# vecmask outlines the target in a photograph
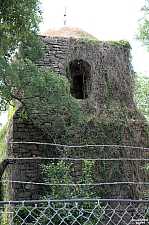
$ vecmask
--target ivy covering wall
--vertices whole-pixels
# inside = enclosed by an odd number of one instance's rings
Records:
[[[41,83],[46,81],[47,85],[43,93],[34,99],[24,98],[23,103],[24,109],[19,108],[12,120],[11,125],[13,134],[9,135],[8,139],[15,141],[42,141],[70,145],[84,145],[93,144],[104,145],[137,146],[148,147],[149,128],[145,119],[138,110],[133,100],[133,85],[134,73],[131,64],[130,46],[127,41],[111,42],[102,42],[93,40],[56,37],[41,37],[45,44],[44,49],[46,57],[37,62],[38,67],[41,67],[42,76]],[[147,156],[147,153],[140,150],[120,147],[98,147],[73,148],[69,150],[51,147],[38,148],[35,143],[34,147],[30,145],[16,145],[9,147],[8,152],[15,156],[24,157],[35,156],[52,156],[50,155],[67,156],[78,158],[137,158]],[[142,163],[139,161],[134,162],[114,161],[102,161],[98,160],[93,167],[93,179],[95,183],[105,182],[138,181],[145,181],[147,178],[141,169]],[[119,185],[115,186],[110,185],[96,187],[96,193],[103,198],[111,197],[130,198],[134,198],[139,196],[141,187],[135,187],[132,185],[123,186]],[[18,166],[23,173],[23,179],[35,181],[37,178],[37,173],[32,172],[33,176],[28,177],[27,172],[29,165],[18,162]],[[82,162],[74,163],[74,170],[73,175],[75,180],[79,179],[81,172]],[[75,87],[79,79],[82,83],[81,88],[88,93],[83,97],[76,97],[74,93],[80,86]],[[13,169],[13,177],[19,179],[17,169]],[[17,184],[14,189],[21,191],[21,189]],[[32,165],[31,172],[37,163],[35,161]],[[28,194],[32,187],[28,187]],[[32,194],[36,191],[32,189]],[[27,198],[33,196],[29,194]],[[22,120],[18,119],[21,115]],[[85,77],[86,74],[91,77]],[[35,170],[38,171],[38,165]],[[83,64],[82,68],[79,64]],[[29,86],[26,88],[33,88]]]

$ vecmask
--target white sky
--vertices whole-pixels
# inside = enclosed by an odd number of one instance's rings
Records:
[[[100,40],[116,40],[125,39],[129,41],[132,47],[133,66],[135,70],[140,72],[149,71],[149,65],[148,61],[149,57],[149,53],[147,53],[141,45],[134,40],[134,35],[137,29],[138,24],[138,20],[142,14],[139,11],[144,4],[145,0],[41,0],[44,13],[44,24],[41,24],[41,31],[45,31],[49,29],[49,28],[60,27],[64,25],[64,18],[65,6],[66,8],[66,25],[71,26],[79,27],[95,36]]]
[[[147,71],[149,75],[149,54],[142,48],[140,43],[137,43],[134,39],[134,33],[136,32],[138,24],[138,20],[141,15],[139,12],[141,7],[144,5],[144,0],[41,0],[42,4],[42,8],[44,12],[44,24],[40,25],[41,32],[50,29],[48,28],[60,27],[64,25],[64,20],[65,6],[66,8],[66,25],[71,26],[79,27],[95,36],[100,40],[116,40],[125,39],[129,41],[132,47],[133,66],[135,70],[143,73]],[[0,117],[0,123],[5,124],[7,120],[6,114]]]

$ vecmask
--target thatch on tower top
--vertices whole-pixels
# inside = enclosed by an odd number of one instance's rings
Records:
[[[82,38],[87,37],[93,39],[97,39],[96,37],[91,34],[87,32],[82,29],[75,27],[64,26],[60,28],[53,28],[49,29],[41,34],[44,36],[54,36],[67,37],[71,37],[71,36],[80,38],[84,37]]]

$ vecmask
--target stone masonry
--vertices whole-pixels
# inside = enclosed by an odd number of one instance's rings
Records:
[[[45,44],[43,48],[46,54],[45,58],[39,60],[37,63],[39,67],[45,66],[48,67],[57,74],[64,75],[67,77],[70,83],[70,90],[73,96],[82,102],[86,98],[96,107],[97,102],[104,98],[104,96],[108,93],[107,80],[110,76],[110,82],[115,88],[115,94],[116,98],[114,99],[112,104],[116,104],[119,98],[123,99],[127,106],[131,108],[133,105],[132,93],[128,94],[127,90],[132,88],[131,85],[130,53],[121,45],[115,46],[107,42],[93,41],[88,41],[84,39],[80,39],[61,37],[42,36],[41,38],[44,44]],[[9,142],[38,142],[33,144],[8,144],[7,153],[8,157],[23,158],[44,156],[49,157],[56,156],[57,152],[55,147],[40,145],[37,143],[42,142],[51,142],[40,129],[29,123],[27,119],[21,120],[19,119],[20,107],[10,121],[8,129],[7,140]],[[26,159],[22,160],[18,159],[16,165],[10,165],[7,170],[7,177],[9,180],[33,182],[37,181],[40,168],[41,161],[37,159],[31,161]],[[14,200],[23,200],[36,198],[36,195],[39,194],[38,189],[36,185],[19,183],[9,183],[8,187],[9,193],[9,199]],[[116,90],[121,89],[121,93]],[[119,87],[120,82],[122,87]]]

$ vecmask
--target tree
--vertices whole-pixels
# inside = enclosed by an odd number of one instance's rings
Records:
[[[148,120],[149,120],[149,105],[148,101],[149,95],[149,78],[147,74],[143,75],[138,73],[135,78],[135,88],[134,97],[137,104],[139,108]],[[138,30],[136,36],[135,35],[136,40],[139,40],[147,49],[149,52],[149,0],[145,0],[145,5],[141,8],[142,16],[139,20],[138,23]]]
[[[22,104],[24,116],[31,120],[34,124],[38,125],[43,124],[45,129],[49,130],[49,125],[51,128],[51,122],[47,123],[47,121],[52,121],[52,123],[60,123],[63,128],[61,132],[63,132],[65,128],[68,124],[77,123],[80,121],[79,104],[76,99],[72,97],[70,93],[70,89],[68,79],[64,76],[55,74],[46,68],[38,68],[38,66],[29,59],[13,61],[10,65],[5,59],[1,57],[0,60],[0,71],[3,71],[2,77],[0,73],[0,78],[2,81],[0,84],[0,90],[1,100],[0,109],[3,110],[6,104],[12,100],[15,99],[19,101]]]
[[[30,35],[34,35],[38,33],[39,29],[39,21],[40,23],[42,18],[41,15],[40,4],[39,0],[21,0],[23,1],[17,0],[0,0],[0,52],[5,54],[12,53],[17,48],[19,43],[23,41],[23,42],[27,42],[28,39]]]
[[[27,58],[35,62],[38,58],[43,56],[41,46],[42,48],[42,43],[39,38],[38,34],[39,28],[39,22],[41,22],[42,17],[42,13],[40,9],[40,0],[21,0],[23,1],[17,0],[0,0],[0,101],[1,105],[0,107],[0,111],[5,110],[10,101],[16,97],[12,93],[12,88],[14,91],[14,85],[17,81],[15,76],[16,66],[14,70],[14,63],[12,63],[12,58],[15,53],[16,63],[19,69],[26,58]],[[19,54],[17,55],[16,53],[18,50],[19,47]],[[20,89],[20,82],[19,87]]]
[[[12,0],[4,1],[1,2],[0,14],[1,18],[0,41],[0,111],[6,110],[8,104],[12,103],[14,99],[18,100],[21,104],[23,109],[22,114],[35,124],[38,125],[46,123],[43,128],[48,131],[51,122],[47,123],[47,117],[56,127],[58,122],[62,124],[62,133],[68,124],[71,125],[72,123],[80,121],[79,114],[79,103],[70,95],[70,89],[68,80],[63,76],[58,76],[46,68],[39,68],[35,63],[36,60],[43,57],[42,44],[38,36],[38,25],[41,20],[41,12],[39,6],[39,0],[30,0],[32,1],[24,0],[23,1],[17,0]],[[12,56],[19,47],[19,49],[15,55],[15,60],[8,56]]]
[[[139,24],[138,31],[136,37],[137,40],[141,41],[144,46],[147,47],[148,51],[149,49],[149,0],[145,0],[145,4],[141,9],[141,13],[142,11],[143,15],[141,19],[139,19],[138,24]]]

